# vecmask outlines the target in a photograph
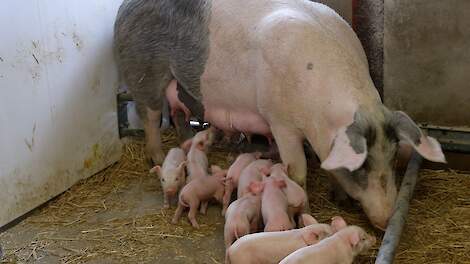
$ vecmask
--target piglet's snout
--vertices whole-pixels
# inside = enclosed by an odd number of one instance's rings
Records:
[[[176,188],[169,188],[165,190],[165,193],[168,195],[172,196],[176,195],[177,191]]]

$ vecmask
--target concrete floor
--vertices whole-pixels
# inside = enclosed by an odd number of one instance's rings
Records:
[[[138,222],[140,218],[150,215],[164,215],[168,221],[171,219],[173,210],[162,210],[161,190],[155,191],[155,187],[158,182],[154,177],[146,177],[125,189],[101,198],[105,200],[115,200],[117,195],[128,207],[124,210],[118,207],[99,210],[97,213],[80,219],[80,222],[73,223],[73,218],[80,215],[73,215],[62,224],[45,227],[40,223],[48,217],[37,212],[24,221],[0,235],[0,240],[6,255],[4,263],[99,263],[134,262],[129,258],[124,258],[117,252],[111,252],[94,256],[94,250],[98,251],[101,242],[81,237],[86,232],[90,232],[110,220],[118,222]],[[196,231],[200,238],[195,237],[188,239],[182,236],[162,238],[158,239],[159,249],[164,248],[168,250],[156,250],[139,260],[144,262],[163,263],[222,263],[224,254],[223,237],[223,219],[220,215],[220,206],[213,205],[209,208],[207,216],[198,216],[203,229]],[[182,218],[180,226],[174,226],[173,230],[161,230],[167,233],[177,233],[176,228],[192,229],[188,224],[186,218]],[[103,239],[107,236],[106,232],[101,233]],[[48,206],[54,206],[53,200]],[[137,226],[128,228],[146,228]],[[211,249],[209,256],[207,249]],[[179,248],[174,248],[177,243]],[[132,249],[127,250],[132,253]]]
[[[115,167],[79,183],[66,192],[39,209],[15,226],[0,234],[0,240],[4,253],[3,263],[177,263],[223,263],[224,256],[223,229],[224,220],[220,213],[221,207],[215,204],[211,205],[206,216],[197,215],[202,229],[194,230],[189,224],[186,217],[182,218],[179,225],[170,225],[174,209],[162,210],[162,194],[157,177],[146,172],[149,168],[140,165],[134,172],[120,167],[119,162]],[[142,159],[136,158],[133,162],[142,163]]]

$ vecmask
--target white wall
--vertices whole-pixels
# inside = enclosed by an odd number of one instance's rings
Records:
[[[55,196],[68,188],[80,179],[91,176],[119,159],[121,148],[118,136],[115,91],[118,85],[116,70],[112,55],[113,22],[121,0],[3,0],[0,12],[0,227]]]

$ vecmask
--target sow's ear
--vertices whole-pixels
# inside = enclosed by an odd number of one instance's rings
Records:
[[[390,121],[390,125],[393,129],[398,139],[412,145],[415,150],[422,156],[428,160],[438,162],[446,163],[446,160],[440,145],[437,140],[431,137],[425,136],[420,129],[409,116],[405,113],[401,111],[394,111]]]
[[[333,170],[343,168],[353,171],[361,167],[367,157],[367,143],[365,138],[363,134],[357,129],[349,129],[354,126],[354,122],[352,126],[344,127],[339,129],[333,142],[331,150],[327,158],[322,162],[321,167],[326,170]]]

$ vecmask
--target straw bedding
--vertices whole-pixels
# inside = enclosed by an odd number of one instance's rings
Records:
[[[161,189],[155,176],[147,174],[149,168],[144,159],[143,143],[141,139],[132,139],[125,144],[122,158],[119,162],[96,175],[80,182],[64,193],[47,204],[15,227],[0,235],[0,239],[5,255],[3,263],[49,263],[53,262],[70,263],[119,263],[140,262],[163,263],[223,263],[224,256],[223,235],[223,219],[220,215],[220,206],[212,206],[212,212],[207,216],[197,216],[202,229],[194,230],[184,217],[178,226],[170,223],[175,208],[165,210],[155,207],[155,201],[161,201]],[[396,258],[396,263],[470,263],[470,174],[449,170],[441,171],[421,170],[415,195],[410,207],[410,213]],[[355,205],[346,208],[337,206],[329,197],[327,176],[325,172],[318,169],[310,169],[309,174],[309,196],[312,213],[321,223],[336,215],[342,215],[348,223],[358,225],[365,228],[380,240],[382,233],[372,228],[359,206]],[[227,168],[237,154],[217,144],[209,154],[209,162]],[[356,263],[373,263],[379,244],[357,259]],[[169,131],[163,135],[164,146],[166,151],[177,144],[174,133]],[[152,207],[146,207],[141,204],[150,199]],[[18,241],[25,233],[30,235]]]

